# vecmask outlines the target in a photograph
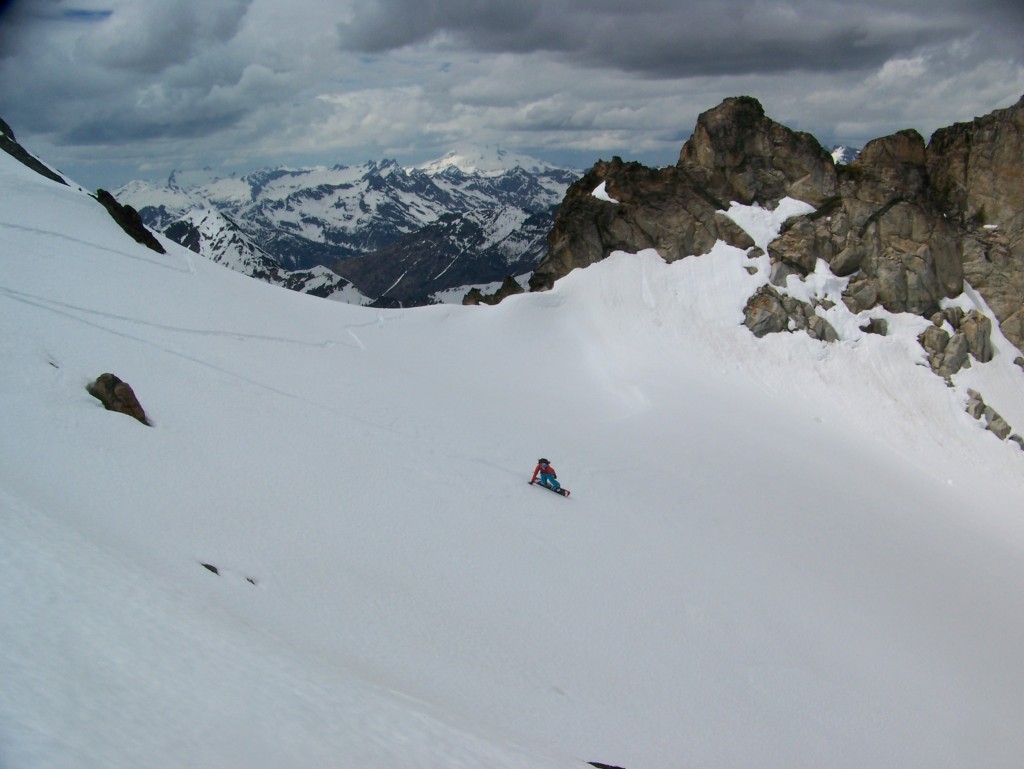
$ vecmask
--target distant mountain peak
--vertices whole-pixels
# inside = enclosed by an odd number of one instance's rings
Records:
[[[171,189],[181,190],[185,190],[214,182],[224,177],[218,176],[213,169],[208,166],[200,169],[185,171],[177,169],[171,171],[166,182],[166,186]],[[235,174],[230,174],[228,178],[233,178]]]
[[[469,175],[496,176],[518,167],[536,173],[555,170],[555,166],[532,157],[510,152],[496,145],[484,145],[482,146],[469,146],[453,150],[438,159],[415,166],[415,169],[433,175],[445,172],[448,168],[453,167]]]

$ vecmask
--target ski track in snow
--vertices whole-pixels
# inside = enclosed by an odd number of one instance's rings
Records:
[[[241,341],[251,340],[275,342],[293,345],[324,348],[347,343],[331,339],[313,342],[290,338],[235,331],[183,327],[152,322],[140,318],[120,315],[47,299],[43,297],[17,291],[0,286],[0,291],[14,300],[59,313],[115,334],[120,334],[142,342],[148,342],[144,338],[130,335],[88,320],[84,316],[88,316],[122,322],[132,325],[143,326],[193,336],[225,337]]]
[[[0,226],[12,230],[18,230],[39,235],[45,238],[50,238],[85,246],[98,252],[106,254],[113,254],[177,272],[195,273],[195,269],[186,249],[181,249],[186,253],[181,255],[186,264],[183,270],[157,258],[150,258],[145,254],[155,252],[145,249],[141,252],[130,252],[106,247],[98,243],[89,241],[52,230],[29,227],[9,222],[0,222]]]

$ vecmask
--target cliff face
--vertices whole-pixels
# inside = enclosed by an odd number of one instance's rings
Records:
[[[700,115],[692,137],[683,146],[678,163],[696,183],[702,184],[714,198],[727,204],[731,201],[748,204],[790,196],[818,206],[836,194],[837,184],[835,165],[831,157],[810,134],[795,132],[767,117],[758,101],[748,96],[728,99],[717,108]]]
[[[1019,348],[1024,346],[1024,102],[1024,97],[1012,107],[997,111],[968,123],[958,124],[935,132],[928,147],[926,162],[930,180],[943,204],[943,211],[958,227],[960,235],[960,255],[966,280],[983,295],[999,322],[1004,334]]]
[[[749,248],[754,242],[736,224],[719,212],[725,207],[701,185],[694,182],[685,169],[678,167],[651,169],[636,163],[625,163],[616,158],[609,162],[601,161],[570,188],[558,212],[555,224],[548,238],[549,252],[530,278],[530,290],[546,290],[559,278],[573,269],[597,262],[617,250],[633,252],[655,247],[667,261],[705,252],[719,239],[742,248]],[[593,192],[602,182],[613,203],[595,196]]]
[[[851,278],[844,300],[855,313],[879,305],[890,311],[934,316],[942,299],[961,294],[965,277],[987,299],[1008,338],[1020,348],[1024,343],[1024,99],[1010,108],[937,132],[928,146],[916,131],[904,131],[870,142],[852,164],[839,167],[812,136],[792,130],[769,119],[756,99],[738,96],[702,114],[675,167],[652,169],[617,159],[599,163],[569,189],[549,238],[549,251],[530,279],[531,290],[545,290],[573,268],[589,265],[617,250],[632,252],[655,247],[667,261],[707,252],[718,238],[743,249],[752,245],[746,234],[720,213],[731,201],[773,207],[787,195],[815,206],[816,212],[793,220],[769,247],[774,283],[790,274],[807,275],[822,258],[835,274]],[[603,183],[609,200],[592,194]]]
[[[961,224],[976,224],[997,223],[1007,226],[1024,216],[1024,114],[1024,96],[1016,105],[976,119],[970,123],[961,123],[936,131],[928,148],[926,161],[930,180],[943,199],[946,213],[957,218]]]
[[[838,276],[852,276],[846,299],[852,310],[858,311],[879,305],[890,311],[930,315],[938,311],[941,298],[955,296],[962,292],[963,274],[957,251],[957,233],[942,214],[941,206],[930,189],[925,165],[926,149],[923,138],[914,131],[905,131],[870,142],[852,164],[838,169],[838,196],[826,204],[827,216],[809,216],[798,220],[768,249],[773,258],[805,274],[813,269],[817,258],[824,259]]]

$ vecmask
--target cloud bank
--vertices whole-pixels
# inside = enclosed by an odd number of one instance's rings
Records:
[[[139,176],[202,165],[229,168],[282,163],[348,163],[389,156],[412,163],[466,144],[493,144],[580,166],[614,154],[657,164],[672,163],[699,114],[732,94],[758,97],[774,120],[816,134],[824,143],[859,143],[907,127],[924,133],[1014,103],[1024,92],[1024,7],[1016,0],[783,1],[639,0],[627,5],[609,0],[297,0],[284,4],[270,0],[175,0],[19,1],[0,14],[0,113],[28,145],[79,177]]]

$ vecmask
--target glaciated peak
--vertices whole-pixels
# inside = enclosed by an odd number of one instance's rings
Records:
[[[552,170],[554,166],[532,157],[513,153],[495,145],[486,145],[460,148],[449,152],[441,158],[415,166],[430,175],[443,173],[447,168],[454,167],[468,175],[496,176],[518,167],[537,173]]]

